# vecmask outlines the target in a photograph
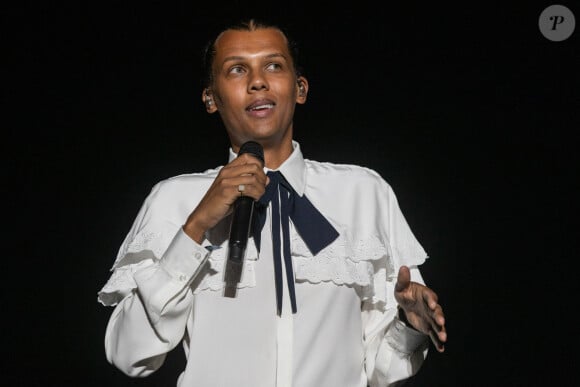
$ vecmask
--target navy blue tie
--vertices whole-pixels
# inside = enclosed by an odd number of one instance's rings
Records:
[[[323,215],[315,208],[305,195],[301,196],[297,194],[289,183],[279,171],[271,171],[266,174],[271,178],[265,193],[256,203],[256,212],[254,218],[254,226],[253,235],[258,251],[260,251],[261,231],[265,223],[267,205],[272,201],[272,236],[276,289],[277,309],[278,315],[281,315],[283,290],[282,269],[282,259],[284,263],[293,314],[297,312],[290,242],[290,229],[289,220],[291,219],[298,233],[312,254],[316,254],[335,240],[339,234]],[[280,226],[282,229],[283,241],[280,240]],[[281,254],[281,245],[283,249],[283,258]]]

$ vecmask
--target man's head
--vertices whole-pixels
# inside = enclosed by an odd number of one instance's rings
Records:
[[[270,148],[277,151],[291,152],[292,129],[295,104],[305,103],[308,90],[308,82],[301,74],[296,62],[298,56],[296,46],[280,28],[251,20],[225,29],[207,47],[205,54],[206,77],[202,97],[208,113],[219,112],[228,133],[232,146],[236,151],[245,141],[252,140],[262,143],[266,151]]]
[[[215,44],[222,33],[228,30],[239,31],[254,31],[258,29],[272,28],[277,29],[285,36],[287,41],[288,51],[293,62],[297,78],[301,75],[302,72],[299,60],[299,48],[297,43],[284,28],[265,21],[254,19],[240,21],[225,28],[211,40],[207,42],[205,48],[204,46],[202,61],[203,81],[203,87],[205,88],[210,86],[213,78],[212,71],[212,67],[215,57],[216,49]]]

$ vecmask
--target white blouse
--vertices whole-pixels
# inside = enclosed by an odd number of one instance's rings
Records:
[[[105,348],[108,361],[130,376],[147,376],[162,366],[167,353],[182,343],[188,363],[176,382],[177,386],[238,387],[343,387],[387,386],[416,374],[427,355],[429,344],[426,336],[406,326],[396,318],[394,290],[398,269],[402,264],[411,267],[412,280],[423,283],[418,267],[428,257],[404,219],[391,187],[374,171],[360,166],[317,162],[304,159],[298,143],[293,141],[294,152],[279,169],[300,196],[305,194],[341,235],[314,257],[291,225],[291,245],[298,313],[292,313],[286,284],[281,317],[277,315],[275,290],[270,213],[262,230],[260,254],[249,238],[242,275],[235,298],[224,297],[223,271],[226,259],[230,217],[208,232],[201,246],[183,233],[182,226],[214,180],[221,167],[203,172],[173,177],[157,183],[145,201],[120,249],[109,279],[97,296],[103,305],[115,306],[106,330]],[[230,150],[230,160],[238,156]]]

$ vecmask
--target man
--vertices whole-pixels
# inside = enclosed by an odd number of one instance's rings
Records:
[[[408,227],[390,187],[375,171],[361,167],[304,160],[298,143],[293,138],[294,105],[306,103],[309,86],[307,79],[299,73],[292,43],[280,28],[251,21],[226,29],[207,47],[208,78],[201,96],[208,113],[219,113],[231,143],[229,164],[209,171],[173,177],[157,184],[146,199],[119,252],[112,276],[98,295],[104,305],[116,305],[107,327],[105,342],[107,360],[130,376],[147,376],[162,366],[166,353],[182,342],[188,363],[178,380],[177,386],[314,386],[388,386],[415,375],[428,353],[429,337],[438,351],[442,352],[447,338],[444,315],[435,293],[424,285],[418,267],[427,256]],[[256,200],[256,220],[247,248],[236,296],[224,296],[229,232],[234,204],[241,195]],[[251,140],[262,146],[264,163],[252,153],[239,154],[241,146]]]

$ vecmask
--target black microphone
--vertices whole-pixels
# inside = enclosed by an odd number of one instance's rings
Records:
[[[243,267],[243,260],[251,228],[254,209],[254,199],[247,196],[240,195],[235,201],[230,229],[228,260],[226,266],[225,281],[226,285],[224,295],[230,297],[235,297],[237,290],[237,285],[240,281]],[[255,141],[246,141],[240,148],[238,155],[239,156],[245,153],[249,153],[264,163],[263,147]]]

